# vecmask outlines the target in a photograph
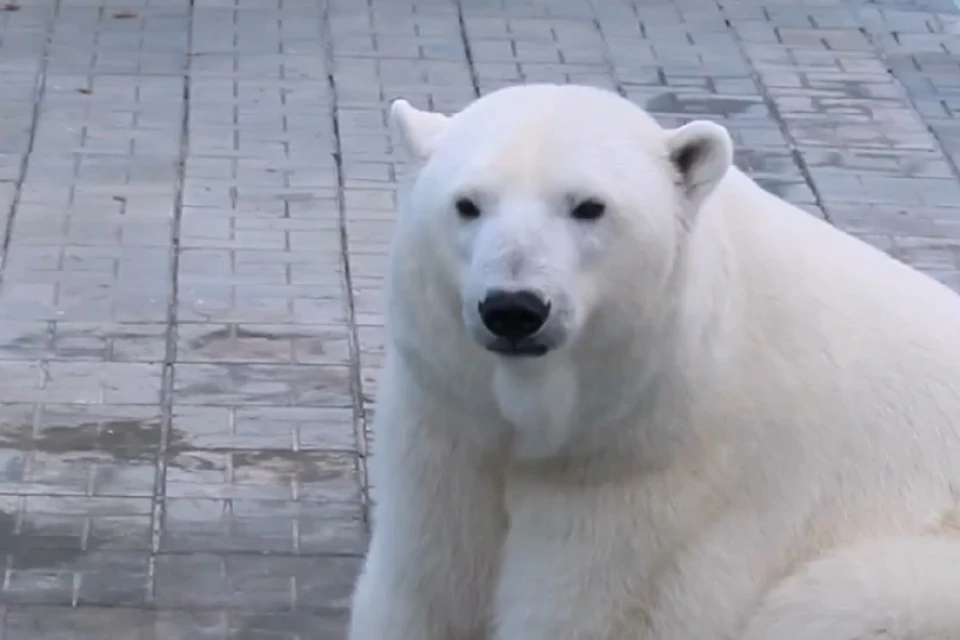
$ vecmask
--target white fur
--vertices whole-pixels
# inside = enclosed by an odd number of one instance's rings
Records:
[[[372,545],[353,602],[350,640],[936,640],[960,637],[960,539],[957,525],[960,452],[960,298],[941,285],[762,190],[731,164],[732,144],[724,128],[704,121],[667,131],[619,96],[589,88],[534,85],[497,91],[449,118],[419,112],[404,102],[393,107],[392,120],[418,167],[402,198],[389,278],[389,348],[377,406],[378,447],[371,468],[377,489]],[[500,286],[527,287],[550,298],[558,347],[541,358],[515,359],[488,352],[475,309],[485,290]],[[569,209],[585,196],[603,199],[608,214],[595,221],[572,220]],[[477,220],[460,220],[453,201],[468,193],[483,211]]]

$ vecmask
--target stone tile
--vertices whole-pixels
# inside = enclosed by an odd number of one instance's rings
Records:
[[[347,607],[351,589],[359,568],[360,558],[322,556],[304,557],[196,553],[192,554],[159,555],[156,566],[157,602],[159,606],[196,609],[237,608],[252,608],[269,611],[284,611],[293,608],[343,610]]]
[[[341,613],[321,613],[306,611],[297,612],[281,612],[261,614],[235,614],[230,616],[230,633],[228,637],[232,640],[305,640],[309,638],[340,638],[346,634],[346,615]]]
[[[344,326],[234,324],[215,325],[206,324],[181,324],[178,329],[178,362],[205,362],[331,364],[349,365],[351,360],[348,329]]]
[[[142,498],[24,497],[5,495],[0,498],[0,538],[7,577],[0,592],[5,603],[82,605],[117,605],[142,606],[146,604],[150,586],[149,574],[150,496]]]
[[[225,552],[298,554],[302,555],[349,554],[360,555],[365,549],[364,525],[359,504],[332,502],[320,505],[303,501],[255,498],[172,497],[167,500],[166,524],[161,546],[163,551],[216,553]]]
[[[282,446],[297,450],[310,450],[351,451],[356,447],[354,428],[354,409],[345,403],[341,407],[311,406],[279,406],[271,405],[199,406],[179,405],[174,410],[172,421],[172,438],[182,440],[184,446],[200,449],[222,449],[253,450]]]
[[[227,364],[177,364],[174,373],[173,401],[178,405],[198,405],[231,406],[237,405],[342,407],[351,405],[350,392],[350,368],[339,365],[287,365],[231,363]],[[4,366],[0,362],[0,373]]]
[[[171,497],[202,497],[282,499],[302,498],[327,501],[360,502],[360,480],[356,454],[318,451],[292,451],[285,449],[268,449],[255,451],[211,450],[194,450],[188,449],[169,454],[165,491]]]
[[[47,362],[17,361],[0,361],[0,401],[9,403],[54,401],[65,403],[92,404],[148,404],[160,402],[161,366],[148,363],[124,362],[53,361]]]
[[[0,359],[9,360],[41,359],[46,360],[81,360],[127,362],[159,362],[164,359],[166,347],[166,324],[117,324],[113,325],[73,322],[52,322],[34,321],[0,323]]]
[[[101,640],[108,637],[135,640],[228,640],[226,616],[215,613],[198,611],[144,611],[133,608],[112,607],[108,608],[93,607],[17,606],[6,606],[4,640],[61,640],[66,637],[72,640]]]

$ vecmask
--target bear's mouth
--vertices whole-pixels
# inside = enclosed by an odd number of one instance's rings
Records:
[[[529,341],[512,342],[498,339],[489,344],[487,348],[490,352],[509,357],[539,357],[544,355],[549,351],[549,347],[541,342]]]

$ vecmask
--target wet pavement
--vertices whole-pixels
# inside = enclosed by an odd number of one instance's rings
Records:
[[[671,124],[706,116],[729,125],[739,146],[738,162],[770,189],[955,287],[960,287],[960,11],[951,0],[251,0],[21,0],[0,4],[0,418],[0,640],[319,640],[343,638],[346,604],[365,544],[365,462],[374,445],[368,426],[382,351],[381,288],[400,156],[385,125],[385,105],[397,95],[436,109],[451,110],[496,87],[523,81],[583,82],[617,89]]]

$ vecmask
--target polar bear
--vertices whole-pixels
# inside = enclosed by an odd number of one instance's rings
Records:
[[[647,113],[610,91],[579,86],[530,85],[500,89],[451,116],[417,110],[402,99],[392,104],[391,119],[415,166],[414,175],[401,194],[387,288],[389,346],[376,405],[377,450],[370,467],[376,488],[372,542],[352,600],[349,640],[941,640],[960,638],[960,299],[944,286],[770,194],[732,165],[732,139],[722,126],[704,121],[663,129]]]

